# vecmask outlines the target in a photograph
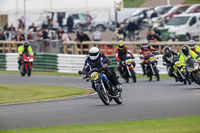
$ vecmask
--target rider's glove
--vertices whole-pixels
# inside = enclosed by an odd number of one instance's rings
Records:
[[[108,64],[104,64],[103,67],[106,68],[108,67]]]
[[[81,75],[84,73],[82,71],[78,71],[78,74]]]

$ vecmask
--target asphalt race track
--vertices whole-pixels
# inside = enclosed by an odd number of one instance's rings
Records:
[[[194,83],[191,85],[182,85],[182,83],[175,83],[174,79],[162,79],[158,82],[154,81],[150,82],[146,79],[138,79],[137,84],[131,83],[123,83],[123,105],[116,105],[113,101],[110,106],[105,106],[100,100],[96,94],[77,98],[48,101],[30,103],[26,103],[6,105],[0,105],[0,129],[27,128],[31,128],[47,126],[60,125],[82,124],[95,123],[109,122],[120,121],[130,121],[152,119],[174,117],[178,117],[192,115],[200,115],[200,87]],[[25,77],[23,78],[18,75],[12,75],[0,74],[0,84],[17,84],[50,85],[72,86],[77,87],[90,88],[90,84],[82,80],[81,77],[61,76],[54,76],[34,75],[31,77]]]

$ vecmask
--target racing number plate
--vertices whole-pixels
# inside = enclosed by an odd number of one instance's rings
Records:
[[[98,73],[97,72],[93,72],[91,75],[91,79],[94,80],[98,79]]]

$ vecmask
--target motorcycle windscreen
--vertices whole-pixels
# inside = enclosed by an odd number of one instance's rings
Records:
[[[24,52],[24,53],[28,58],[30,56],[29,52]]]

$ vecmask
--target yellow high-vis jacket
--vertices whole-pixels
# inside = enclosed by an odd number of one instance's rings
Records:
[[[19,45],[18,50],[19,56],[22,55],[23,51],[24,53],[24,45],[20,46]],[[28,45],[28,49],[27,49],[30,55],[34,56],[34,54],[30,45],[29,47]]]
[[[182,53],[179,58],[179,62],[181,66],[182,64],[184,69],[185,68],[185,64],[188,58],[187,56],[186,56]],[[198,61],[199,59],[200,61],[200,59],[197,54],[190,49],[189,52],[189,57],[191,57],[196,60]]]
[[[192,51],[196,53],[199,52],[200,52],[200,47],[197,45],[196,44],[194,48],[191,48]]]

